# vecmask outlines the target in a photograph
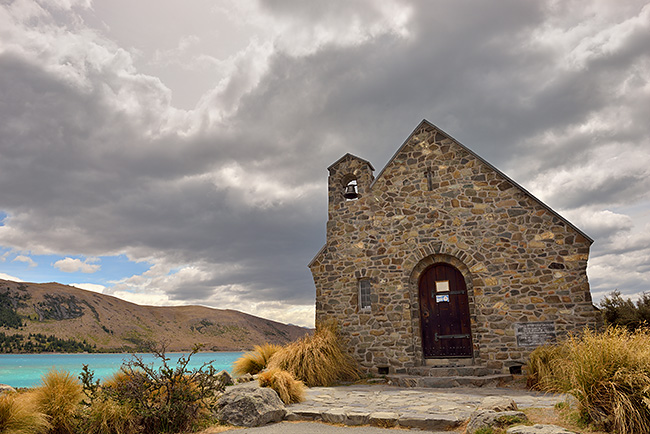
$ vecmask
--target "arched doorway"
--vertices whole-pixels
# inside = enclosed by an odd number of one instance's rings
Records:
[[[422,274],[419,281],[420,320],[424,358],[448,358],[471,357],[473,352],[468,295],[465,280],[460,271],[451,265],[443,263],[436,263],[427,268]]]

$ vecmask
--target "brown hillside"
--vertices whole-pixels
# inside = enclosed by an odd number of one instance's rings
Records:
[[[24,326],[19,329],[0,326],[0,331],[8,335],[19,334],[40,333],[66,339],[85,340],[99,350],[137,349],[144,341],[165,342],[169,351],[187,351],[197,344],[204,344],[204,350],[219,351],[232,351],[245,350],[266,342],[284,344],[303,336],[309,329],[268,320],[233,310],[224,310],[198,306],[159,307],[138,305],[110,296],[56,283],[37,284],[12,282],[0,279],[0,295],[7,294],[2,299],[4,309],[11,309],[21,316]]]

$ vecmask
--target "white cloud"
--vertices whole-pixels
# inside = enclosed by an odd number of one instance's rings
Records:
[[[560,213],[594,239],[603,242],[618,234],[630,231],[633,227],[633,220],[627,215],[614,212],[609,210],[595,209],[592,207],[579,208],[563,211]]]
[[[23,280],[17,277],[4,273],[0,273],[0,279],[18,282],[24,282]]]
[[[103,293],[106,288],[106,286],[98,284],[88,283],[72,283],[68,285],[78,288],[90,291],[99,293]]]
[[[19,255],[14,258],[12,262],[21,262],[25,263],[30,267],[36,267],[38,264],[31,258],[27,256],[23,255]]]
[[[168,295],[161,291],[141,293],[143,292],[132,292],[120,290],[103,291],[105,293],[133,303],[141,305],[154,306],[180,306],[186,304],[186,303],[181,302],[170,299]]]
[[[249,313],[253,315],[271,319],[290,324],[313,328],[315,323],[315,305],[302,306],[291,305],[290,303],[282,302],[263,302],[261,303],[251,303],[248,307],[240,303],[236,305],[235,309]]]
[[[83,261],[79,259],[67,257],[65,258],[55,262],[53,266],[64,272],[71,273],[77,272],[88,273],[88,274],[98,272],[101,268],[101,264],[93,264],[100,260],[97,258],[88,258]]]

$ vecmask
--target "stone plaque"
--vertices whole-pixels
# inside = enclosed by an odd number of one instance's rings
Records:
[[[517,345],[521,347],[536,347],[548,343],[552,343],[556,342],[556,334],[554,322],[549,321],[547,322],[540,322],[518,323],[514,323],[515,334],[517,341]]]

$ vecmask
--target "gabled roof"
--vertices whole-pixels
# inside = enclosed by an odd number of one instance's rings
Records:
[[[345,159],[349,157],[353,159],[355,159],[367,164],[373,172],[375,170],[371,163],[368,161],[352,154],[351,153],[347,153],[344,155],[329,166],[327,169],[329,171],[335,166]]]
[[[424,118],[407,138],[382,169],[372,182],[370,188],[380,179],[388,167],[402,151],[407,145],[413,136],[423,125],[433,128],[450,139],[461,148],[502,177],[529,197],[549,212],[586,239],[592,244],[594,240],[573,224],[520,185],[490,163],[468,148],[438,127],[428,121]],[[348,156],[362,161],[368,164],[373,171],[375,170],[370,162],[354,155],[347,153],[327,168],[329,170]],[[327,242],[318,252],[307,266],[310,267],[325,250],[327,246]]]
[[[371,189],[379,178],[380,179],[387,168],[403,150],[416,132],[424,125],[435,129],[447,137],[464,150],[501,176],[536,202],[552,214],[588,240],[592,244],[594,240],[570,222],[523,187],[517,183],[490,163],[455,139],[438,127],[424,118],[417,127],[412,132],[379,173],[370,186]]]

